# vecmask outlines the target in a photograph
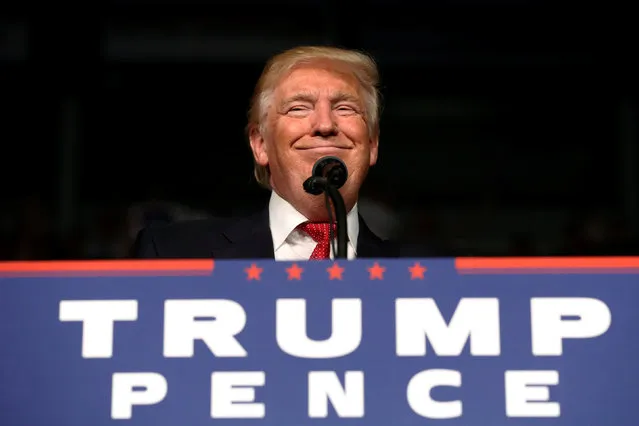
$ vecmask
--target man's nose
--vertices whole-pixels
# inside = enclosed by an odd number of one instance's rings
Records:
[[[338,130],[337,124],[332,109],[329,105],[318,104],[315,111],[315,119],[313,131],[315,136],[322,136],[324,137],[336,135]]]

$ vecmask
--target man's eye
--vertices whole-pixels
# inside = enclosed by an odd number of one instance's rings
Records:
[[[337,111],[346,113],[357,112],[357,110],[355,107],[348,105],[341,105],[337,107]]]
[[[287,111],[287,113],[292,114],[304,114],[308,113],[310,109],[308,106],[300,105],[290,107]]]

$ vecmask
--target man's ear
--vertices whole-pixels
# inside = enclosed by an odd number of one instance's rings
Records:
[[[378,158],[379,138],[379,133],[370,138],[370,160],[369,165],[373,167],[376,163]]]
[[[264,166],[268,166],[268,157],[265,140],[263,135],[260,130],[258,125],[252,125],[249,130],[249,138],[250,144],[253,154],[255,161],[259,165]]]

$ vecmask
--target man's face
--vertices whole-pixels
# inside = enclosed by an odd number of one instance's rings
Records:
[[[353,76],[319,64],[297,68],[284,78],[274,90],[263,128],[264,132],[255,131],[251,132],[251,145],[257,164],[270,167],[271,185],[276,192],[309,218],[324,213],[323,197],[306,194],[302,187],[303,183],[311,174],[314,163],[321,157],[330,155],[341,158],[347,166],[349,175],[346,183],[341,189],[347,209],[351,209],[357,199],[357,194],[370,167],[376,163],[378,150],[378,139],[369,134],[366,118],[365,106],[358,82]]]

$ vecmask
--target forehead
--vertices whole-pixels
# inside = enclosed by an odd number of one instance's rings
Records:
[[[316,64],[306,66],[296,67],[279,82],[275,88],[275,96],[281,100],[287,97],[295,95],[299,93],[311,93],[317,96],[336,94],[334,93],[350,94],[357,98],[361,88],[359,83],[353,74],[334,65],[326,64]]]

